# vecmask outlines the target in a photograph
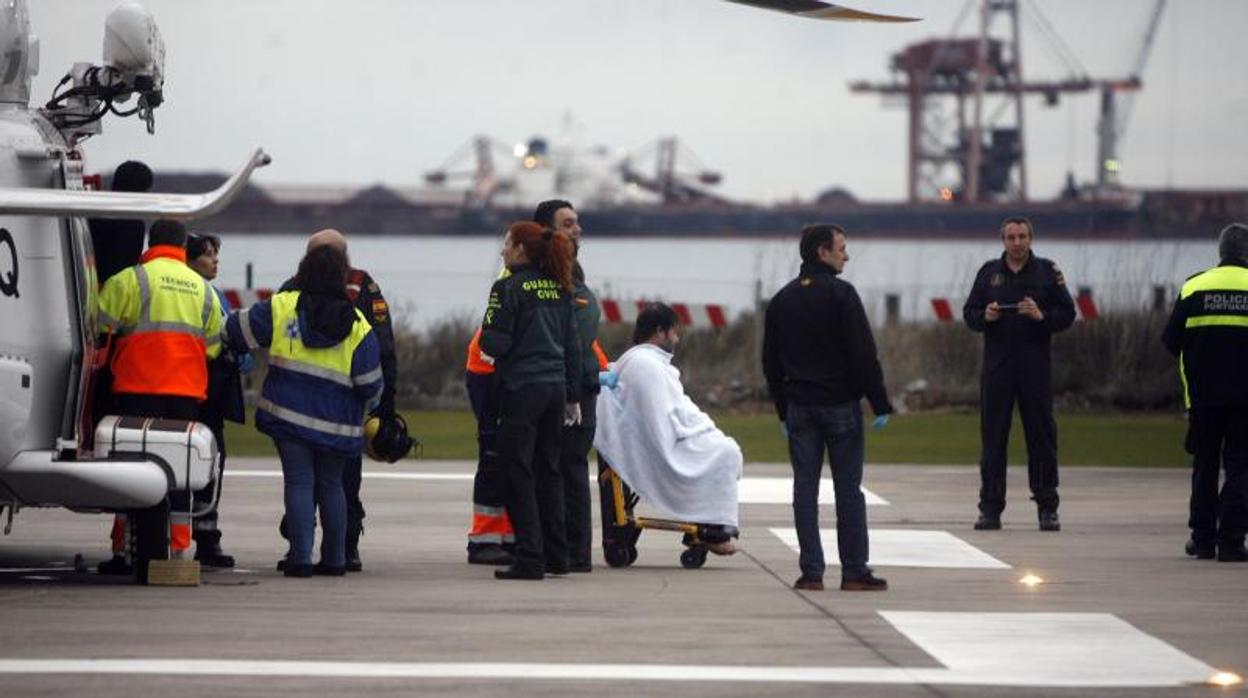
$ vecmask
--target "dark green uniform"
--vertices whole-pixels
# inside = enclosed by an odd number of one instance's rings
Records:
[[[480,350],[494,359],[501,392],[498,448],[501,461],[508,474],[507,509],[514,529],[516,541],[516,567],[538,576],[544,571],[567,573],[568,561],[563,486],[558,460],[565,400],[581,400],[582,356],[571,297],[556,281],[531,264],[512,268],[512,276],[496,281],[491,291],[482,327]]]
[[[581,424],[564,426],[560,456],[560,469],[563,477],[567,536],[571,571],[589,572],[592,568],[592,520],[588,457],[593,442],[596,425],[596,402],[599,389],[597,356],[593,347],[597,334],[601,311],[596,296],[585,284],[583,271],[578,263],[575,271],[576,287],[573,295],[574,313],[580,342],[582,398],[580,402],[582,418]]]

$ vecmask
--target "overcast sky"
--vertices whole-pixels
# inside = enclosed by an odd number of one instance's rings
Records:
[[[256,177],[260,183],[388,184],[411,187],[475,134],[485,133],[512,144],[537,134],[632,150],[671,134],[724,177],[723,193],[764,203],[841,186],[868,199],[900,199],[905,193],[905,112],[874,97],[850,95],[846,82],[862,78],[884,80],[890,55],[910,42],[949,35],[967,0],[846,0],[853,7],[926,17],[911,26],[816,22],[712,0],[202,0],[147,0],[167,43],[166,104],[157,110],[157,135],[148,137],[136,119],[106,121],[104,135],[87,142],[88,170],[107,170],[125,158],[140,157],[159,169],[233,170],[253,146],[263,145],[275,163]],[[1248,187],[1248,52],[1242,44],[1248,20],[1246,0],[1170,1],[1121,152],[1125,182],[1136,186]],[[1036,3],[1093,77],[1116,77],[1128,72],[1141,41],[1153,0],[1023,0],[1024,12]],[[1056,109],[1028,102],[1029,173],[1033,197],[1055,194],[1069,168],[1085,181],[1093,176],[1096,97],[1066,97]],[[100,61],[104,18],[118,0],[31,0],[32,24],[41,41],[41,70],[33,93],[41,104],[74,60]],[[1032,78],[1069,76],[1033,22],[1024,22],[1024,73]],[[568,113],[575,127],[563,137]]]

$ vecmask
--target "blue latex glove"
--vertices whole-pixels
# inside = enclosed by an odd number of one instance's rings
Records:
[[[885,427],[889,422],[889,415],[885,414],[883,415],[879,415],[874,418],[872,425],[873,429],[879,430]]]
[[[786,421],[780,421],[780,432],[783,438],[787,439],[789,435],[789,432]]]
[[[241,374],[245,375],[250,373],[254,369],[255,361],[250,353],[243,353],[238,358],[238,367]]]
[[[606,371],[599,371],[599,382],[601,386],[609,389],[613,389],[617,387],[619,378],[619,374],[617,370],[614,369]]]

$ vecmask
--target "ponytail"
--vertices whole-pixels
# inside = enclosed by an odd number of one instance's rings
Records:
[[[528,259],[538,265],[541,270],[556,280],[567,292],[572,293],[575,288],[573,273],[575,258],[575,246],[570,237],[562,231],[555,231],[527,221],[520,221],[509,225],[508,232],[514,241],[522,246]]]

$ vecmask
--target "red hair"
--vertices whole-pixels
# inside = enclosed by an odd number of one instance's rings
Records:
[[[513,243],[521,245],[530,261],[538,265],[541,270],[551,276],[566,290],[570,293],[574,291],[573,272],[575,252],[574,244],[566,233],[545,228],[538,224],[527,221],[519,221],[511,224],[507,229]]]

